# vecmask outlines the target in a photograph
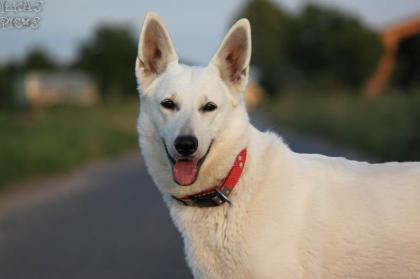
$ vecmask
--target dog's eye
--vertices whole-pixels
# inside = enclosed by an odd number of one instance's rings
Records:
[[[170,110],[174,110],[177,109],[177,104],[176,106],[175,102],[170,99],[165,99],[159,104],[166,109]]]
[[[210,102],[207,103],[201,107],[201,111],[204,112],[209,112],[213,111],[217,109],[217,107],[214,103]]]

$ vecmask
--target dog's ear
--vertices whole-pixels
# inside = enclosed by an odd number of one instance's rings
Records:
[[[168,65],[173,62],[178,61],[178,57],[175,51],[170,37],[162,21],[158,15],[154,13],[148,13],[145,18],[141,32],[138,48],[138,56],[136,62],[136,76],[140,84],[141,90],[144,94],[146,92],[148,86],[152,81],[166,70]]]
[[[212,59],[210,63],[211,64],[217,67],[221,77],[232,90],[238,93],[243,92],[247,83],[249,72],[249,66],[251,55],[251,30],[249,21],[246,19],[239,19],[231,28],[223,40],[218,50]]]

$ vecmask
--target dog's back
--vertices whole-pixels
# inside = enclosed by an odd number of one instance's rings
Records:
[[[277,278],[270,269],[275,268],[285,278],[301,275],[306,278],[420,278],[420,163],[398,163],[372,164],[347,160],[343,158],[333,158],[320,155],[298,154],[286,149],[280,140],[276,152],[269,143],[266,150],[261,152],[264,156],[254,156],[263,160],[258,162],[253,162],[254,167],[264,168],[268,173],[262,174],[267,180],[261,182],[257,201],[249,211],[256,212],[261,217],[253,216],[257,220],[253,232],[259,241],[253,244],[256,252],[254,260],[259,262],[260,269],[258,278]],[[253,140],[250,144],[261,144],[267,137],[270,142],[274,136],[256,132],[258,140]],[[271,259],[264,263],[256,259],[260,257]],[[272,167],[266,168],[269,161]]]

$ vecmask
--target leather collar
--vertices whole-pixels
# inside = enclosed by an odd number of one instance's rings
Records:
[[[236,185],[240,178],[242,173],[245,166],[247,156],[247,152],[246,147],[238,154],[233,165],[228,174],[220,185],[215,186],[207,190],[194,194],[178,198],[179,197],[172,196],[174,199],[187,206],[204,207],[214,207],[227,203],[232,204],[228,197]]]

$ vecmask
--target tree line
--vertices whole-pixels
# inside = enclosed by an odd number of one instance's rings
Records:
[[[325,7],[312,3],[306,4],[295,14],[291,14],[269,0],[249,0],[242,8],[236,18],[245,17],[251,21],[253,41],[253,53],[252,62],[258,71],[259,80],[268,93],[278,93],[285,89],[298,86],[312,88],[335,88],[360,89],[366,80],[374,71],[383,50],[382,44],[378,35],[375,31],[365,25],[357,17],[332,8]]]
[[[253,54],[252,63],[259,81],[268,93],[275,94],[296,86],[313,88],[336,87],[355,89],[360,89],[366,79],[374,71],[382,51],[382,45],[376,32],[367,27],[356,17],[333,9],[307,3],[297,14],[291,14],[269,0],[250,0],[244,4],[235,18],[246,17],[251,21],[253,37]],[[77,69],[86,71],[96,80],[101,95],[105,100],[110,97],[132,95],[136,90],[133,65],[137,50],[137,39],[129,26],[104,25],[96,29],[92,37],[80,45],[75,60],[65,65],[59,64],[41,48],[31,49],[21,62],[11,62],[0,66],[0,106],[6,106],[12,103],[16,77],[32,70],[60,70]]]

